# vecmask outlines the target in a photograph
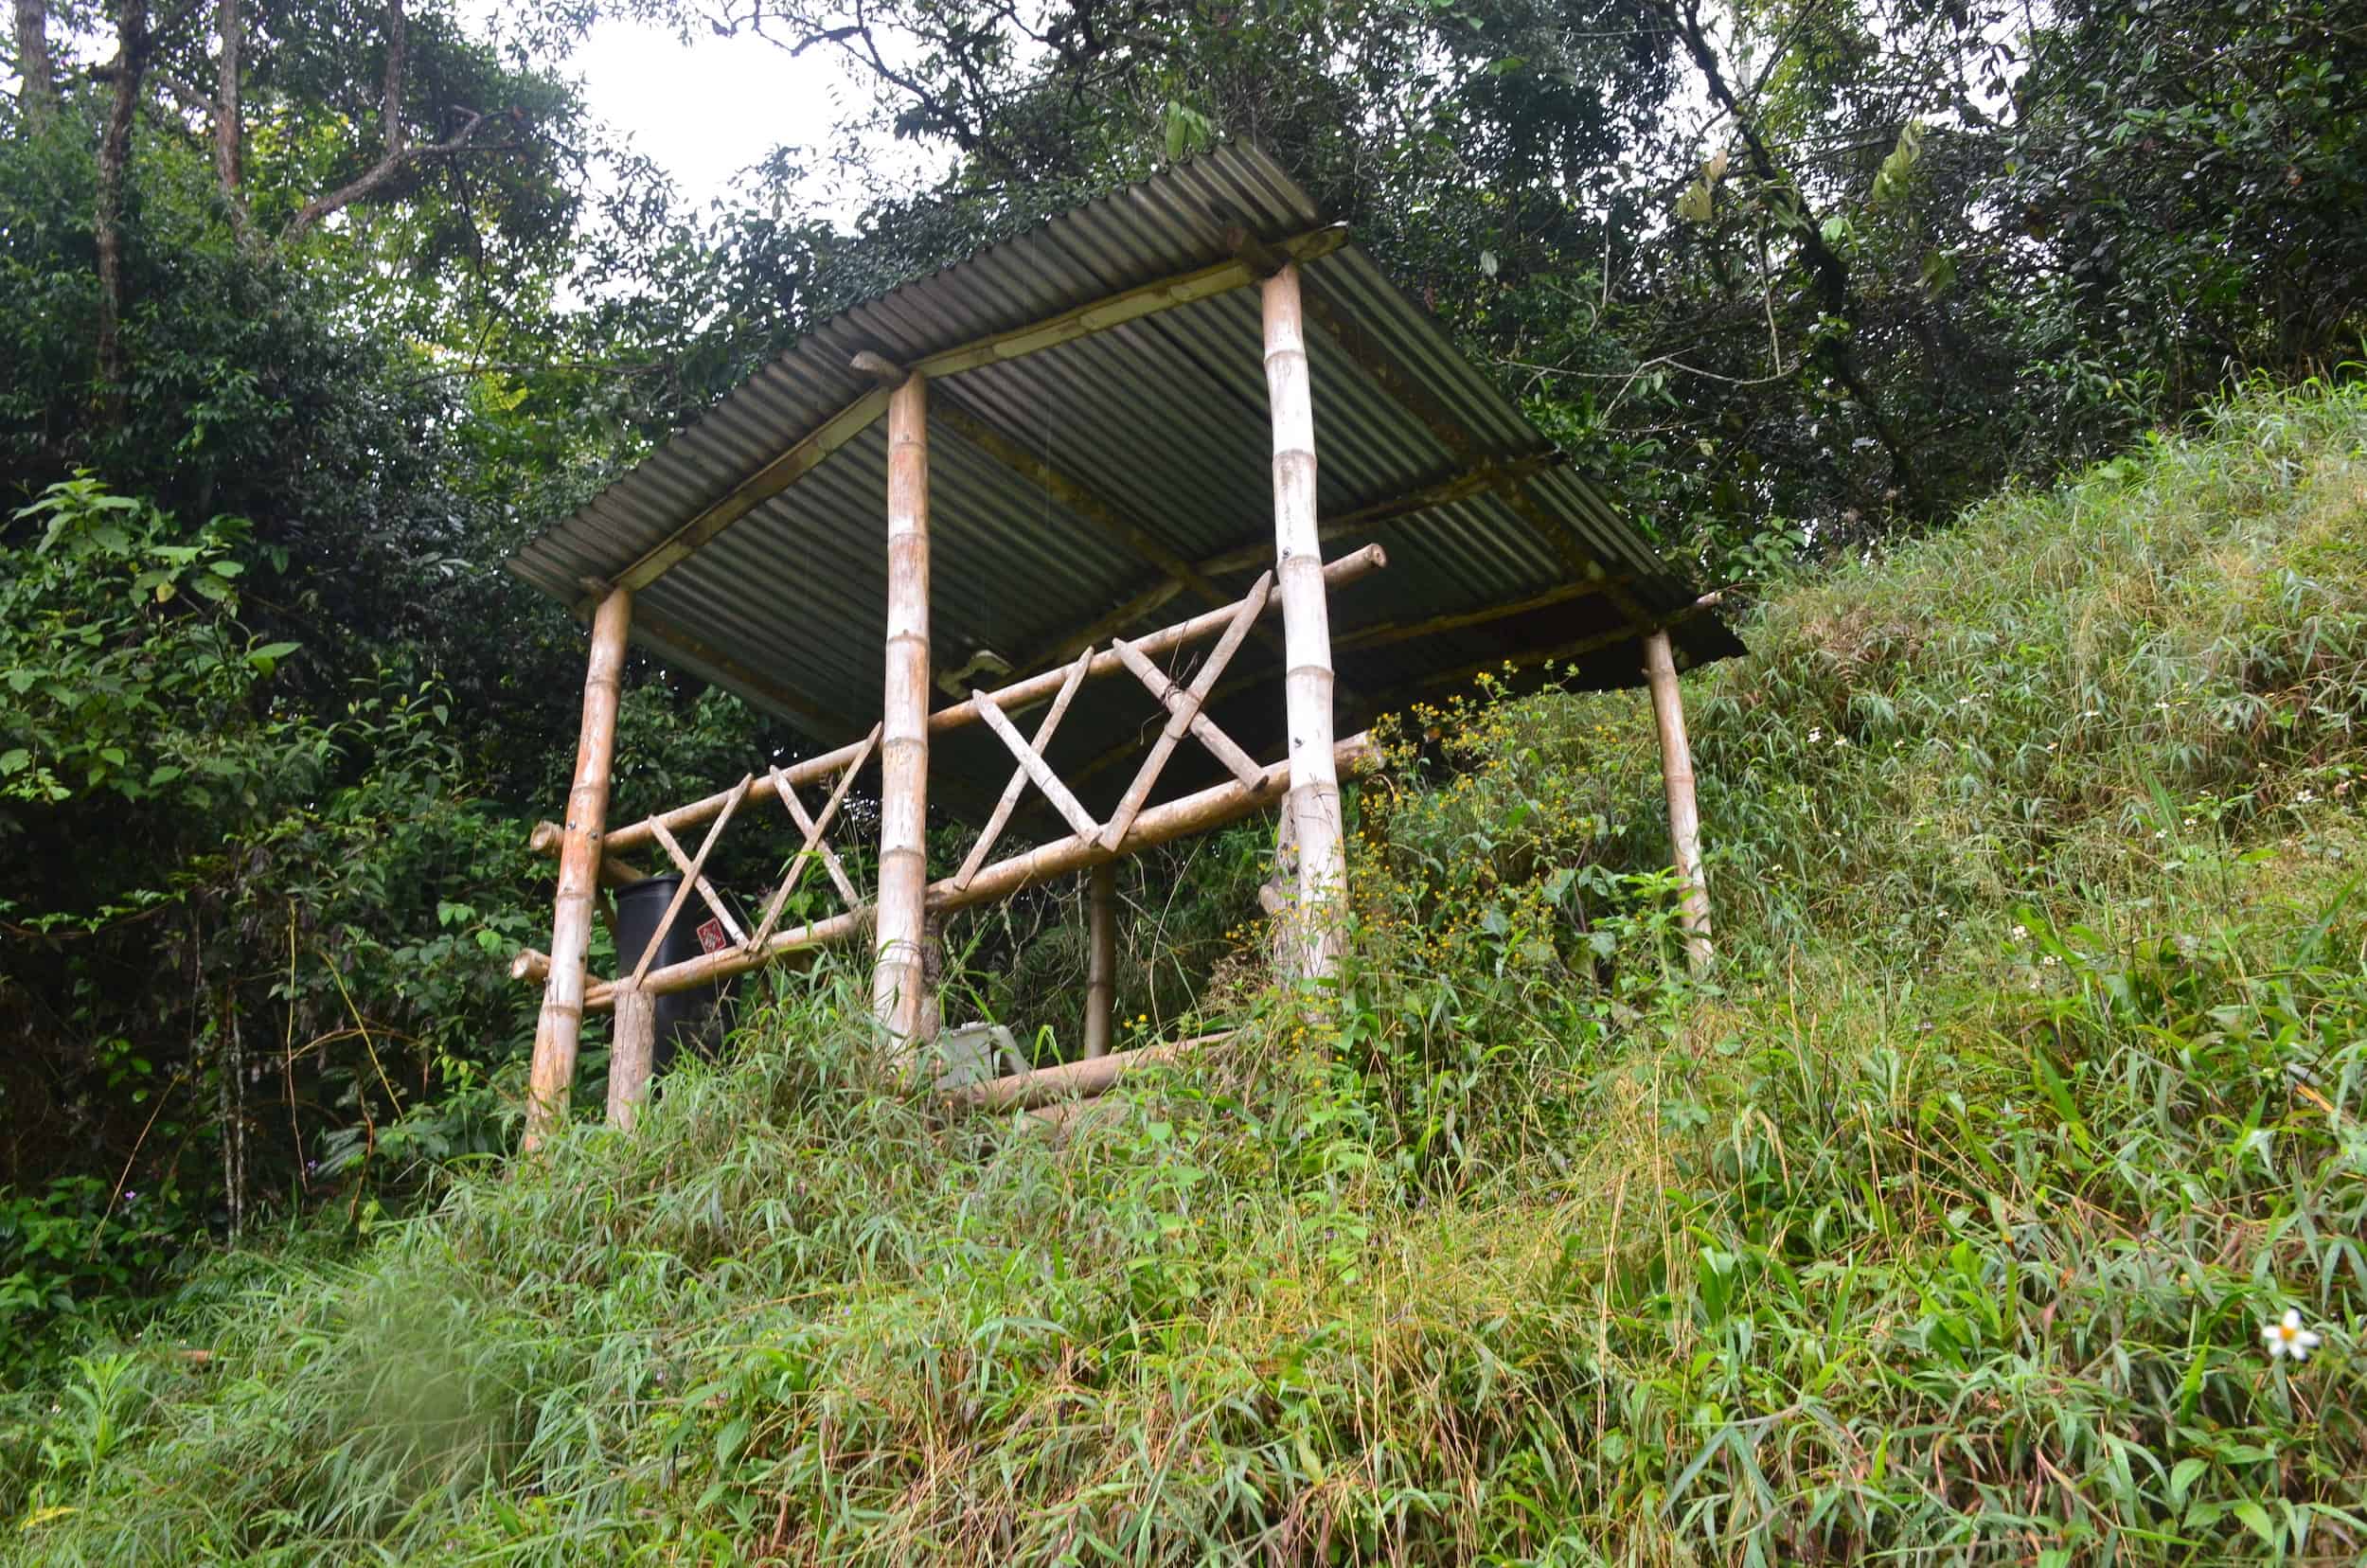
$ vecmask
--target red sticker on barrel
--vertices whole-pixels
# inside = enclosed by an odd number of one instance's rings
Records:
[[[713,954],[721,951],[728,945],[726,934],[720,919],[711,918],[697,928],[696,935],[704,953]]]

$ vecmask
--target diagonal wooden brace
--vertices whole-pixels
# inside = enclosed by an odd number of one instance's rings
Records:
[[[659,840],[683,872],[683,880],[651,935],[632,974],[629,985],[639,987],[693,888],[697,888],[736,936],[739,934],[703,877],[703,865],[731,818],[746,785],[753,780],[753,775],[743,779],[741,789],[717,816],[694,859],[685,859],[679,845],[668,831],[653,822]]]
[[[1201,712],[1207,695],[1265,606],[1272,582],[1272,573],[1263,574],[1237,608],[1235,616],[1188,688],[1180,688],[1146,656],[1122,639],[1113,645],[1121,659],[1169,710],[1169,719],[1102,833],[1104,848],[1114,848],[1141,810],[1176,746],[1186,732],[1194,735],[1243,783],[1260,773],[1255,763]]]
[[[952,881],[955,891],[965,890],[987,858],[1005,829],[1030,775],[1023,765],[1016,769],[959,872]],[[1030,750],[1041,758],[1095,656],[1090,646],[1078,655],[1030,742]]]
[[[1027,775],[1063,815],[1079,837],[1092,839],[1100,831],[1098,824],[985,692],[973,690],[971,700],[981,718],[1012,753]]]
[[[859,899],[841,861],[824,835],[841,795],[834,792],[820,816],[809,816],[783,773],[776,767],[770,771],[771,781],[796,826],[808,836],[800,853],[817,853],[848,908],[856,907]]]
[[[866,761],[881,731],[877,724],[845,768],[819,813],[809,818],[784,774],[777,766],[770,771],[770,781],[806,836],[780,885],[768,901],[756,931],[740,946],[752,952],[759,948],[770,935],[810,861],[818,855],[825,863],[849,911],[859,907],[862,901],[825,836],[838,812],[851,784]]]

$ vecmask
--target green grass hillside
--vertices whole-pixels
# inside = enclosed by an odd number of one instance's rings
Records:
[[[206,1275],[147,1342],[83,1359],[68,1387],[0,1420],[7,1546],[29,1561],[1334,1561],[1624,1563],[2356,1561],[2367,1549],[2366,892],[2352,885],[2367,852],[2367,396],[2320,390],[2243,400],[2195,438],[2163,439],[2055,491],[2004,496],[1932,538],[1778,588],[1742,624],[1753,656],[1687,677],[1718,928],[1717,971],[1696,986],[1675,961],[1655,755],[1641,695],[1540,698],[1419,715],[1396,772],[1359,804],[1360,954],[1330,1024],[1250,999],[1235,1042],[1062,1136],[1022,1117],[939,1127],[871,1072],[860,985],[840,974],[781,991],[729,1067],[675,1080],[637,1138],[584,1129],[540,1164],[476,1169],[346,1262],[246,1255]],[[2259,1330],[2291,1308],[2325,1341],[2305,1363],[2270,1362]]]

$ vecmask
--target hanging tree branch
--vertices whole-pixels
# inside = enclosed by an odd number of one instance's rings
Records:
[[[461,110],[459,127],[440,142],[416,146],[407,139],[401,111],[407,62],[405,19],[401,0],[390,0],[387,9],[387,51],[382,102],[383,151],[379,161],[360,177],[308,203],[291,221],[279,239],[282,245],[294,242],[334,213],[373,197],[410,167],[429,159],[458,154],[515,150],[519,143],[476,141],[478,132],[489,124],[518,124],[520,112]]]
[[[1663,0],[1678,36],[1699,70],[1712,100],[1734,122],[1754,176],[1771,195],[1776,217],[1799,245],[1821,313],[1844,322],[1855,322],[1848,264],[1824,238],[1819,222],[1797,183],[1777,163],[1756,122],[1729,84],[1716,48],[1706,37],[1698,0]],[[1929,514],[1918,475],[1910,461],[1906,441],[1887,416],[1878,396],[1865,381],[1845,340],[1826,334],[1812,351],[1816,360],[1860,407],[1889,458],[1910,510],[1922,517]]]

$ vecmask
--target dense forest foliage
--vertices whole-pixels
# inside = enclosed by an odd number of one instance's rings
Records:
[[[15,0],[0,153],[0,1375],[26,1370],[99,1315],[267,1216],[328,1214],[366,1228],[424,1165],[506,1145],[534,1003],[503,966],[546,918],[547,882],[523,839],[564,790],[581,634],[497,571],[503,558],[827,312],[1221,136],[1254,137],[1294,170],[1666,549],[1718,581],[1928,529],[2001,484],[2053,473],[2189,415],[2248,375],[2336,374],[2367,323],[2367,25],[2338,0],[2070,0],[2041,8],[1922,0],[1788,0],[1705,9],[1694,0],[1286,0],[1266,4],[672,1],[507,9],[278,0]],[[734,36],[746,50],[833,51],[871,94],[825,146],[751,147],[735,196],[697,209],[585,108],[568,52],[611,14]],[[638,668],[623,718],[620,811],[682,796],[794,741],[721,695]],[[947,170],[924,190],[876,170],[900,142],[930,150]],[[1141,963],[1125,982],[1147,1008],[1184,1006]],[[1008,968],[1056,964],[1014,934]]]

